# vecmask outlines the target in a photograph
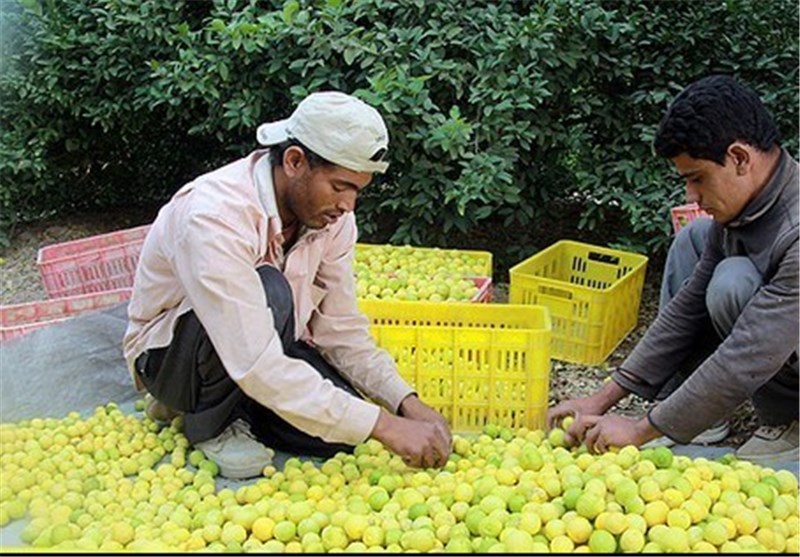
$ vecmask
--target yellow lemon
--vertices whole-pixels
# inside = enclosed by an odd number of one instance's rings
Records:
[[[748,535],[754,533],[758,527],[758,519],[756,514],[752,510],[746,509],[742,509],[735,514],[732,518],[737,530],[740,535]]]
[[[593,529],[590,521],[582,516],[577,516],[565,522],[566,534],[575,544],[582,544],[588,541]]]
[[[647,504],[643,514],[643,516],[650,527],[659,524],[665,524],[669,510],[669,506],[665,502],[658,500]]]
[[[558,553],[562,554],[567,553],[572,553],[575,547],[574,543],[570,537],[563,535],[559,535],[554,538],[550,541],[549,548],[552,553]]]
[[[684,530],[688,529],[692,523],[691,515],[685,510],[672,508],[668,511],[666,523],[670,526],[680,528]]]
[[[641,552],[645,545],[646,541],[642,531],[635,529],[630,529],[623,532],[619,540],[619,545],[622,552],[627,553],[637,553]]]

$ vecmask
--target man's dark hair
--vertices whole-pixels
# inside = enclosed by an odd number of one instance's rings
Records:
[[[289,147],[296,146],[300,147],[304,152],[310,168],[313,169],[322,165],[328,165],[332,166],[335,164],[320,156],[306,147],[301,143],[293,138],[286,141],[270,147],[269,157],[271,166],[282,166],[284,154]]]
[[[764,152],[779,144],[779,133],[771,116],[755,92],[726,75],[712,75],[690,84],[674,99],[660,124],[654,143],[655,152],[661,157],[672,158],[684,153],[696,159],[707,159],[723,166],[727,149],[735,141],[744,142]]]

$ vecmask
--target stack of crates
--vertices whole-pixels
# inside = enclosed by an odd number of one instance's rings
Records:
[[[5,341],[92,310],[100,309],[123,302],[129,299],[133,290],[129,288],[122,288],[103,292],[61,297],[52,299],[12,305],[0,306],[0,341]]]
[[[48,299],[29,303],[0,306],[0,341],[5,341],[92,310],[100,309],[128,300],[131,296],[135,272],[142,246],[150,225],[138,227],[47,246],[40,249],[37,255],[37,265]]]
[[[138,227],[44,247],[38,251],[37,264],[48,298],[60,297],[132,287],[135,272],[141,250],[150,225]]]

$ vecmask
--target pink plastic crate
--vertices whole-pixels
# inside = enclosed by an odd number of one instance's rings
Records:
[[[674,233],[677,233],[690,222],[698,218],[712,218],[695,203],[691,203],[671,208],[671,214]]]
[[[39,250],[37,260],[40,274],[48,297],[52,298],[112,290],[132,286],[137,263],[145,237],[150,229],[150,225],[138,227],[44,247]]]
[[[80,295],[12,305],[0,306],[0,341],[4,341],[70,318],[85,312],[102,308],[126,301],[131,297],[132,289],[126,288],[109,291]]]
[[[479,289],[477,293],[470,299],[470,302],[477,303],[490,303],[492,299],[493,289],[492,279],[489,277],[475,277],[473,280]]]

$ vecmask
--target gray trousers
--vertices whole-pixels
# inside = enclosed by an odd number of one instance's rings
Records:
[[[295,428],[272,411],[247,396],[231,378],[225,369],[205,330],[194,312],[190,311],[180,317],[176,325],[171,346],[147,351],[136,360],[136,369],[148,391],[157,399],[171,408],[184,412],[184,435],[193,443],[204,441],[218,435],[236,419],[242,419],[250,424],[252,433],[265,445],[290,453],[326,457],[341,451],[349,452],[353,448],[349,445],[329,443]],[[272,266],[264,265],[258,271],[273,315],[275,328],[281,339],[285,354],[290,357],[306,361],[324,378],[330,380],[335,386],[361,398],[356,389],[309,344],[294,339],[294,311],[291,287],[281,272]]]
[[[656,398],[661,401],[672,392],[707,358],[715,351],[723,339],[729,335],[737,319],[749,301],[762,285],[764,279],[748,257],[734,256],[722,260],[715,270],[706,292],[706,304],[710,318],[704,334],[700,336],[687,358],[681,363],[678,373],[663,387]],[[690,276],[704,249],[706,237],[713,221],[709,219],[697,219],[681,230],[673,241],[668,253],[661,287],[659,311],[662,311]],[[798,395],[800,387],[798,380],[798,354],[794,353],[774,377],[753,394],[752,401],[760,422],[766,425],[784,424],[798,419]]]

